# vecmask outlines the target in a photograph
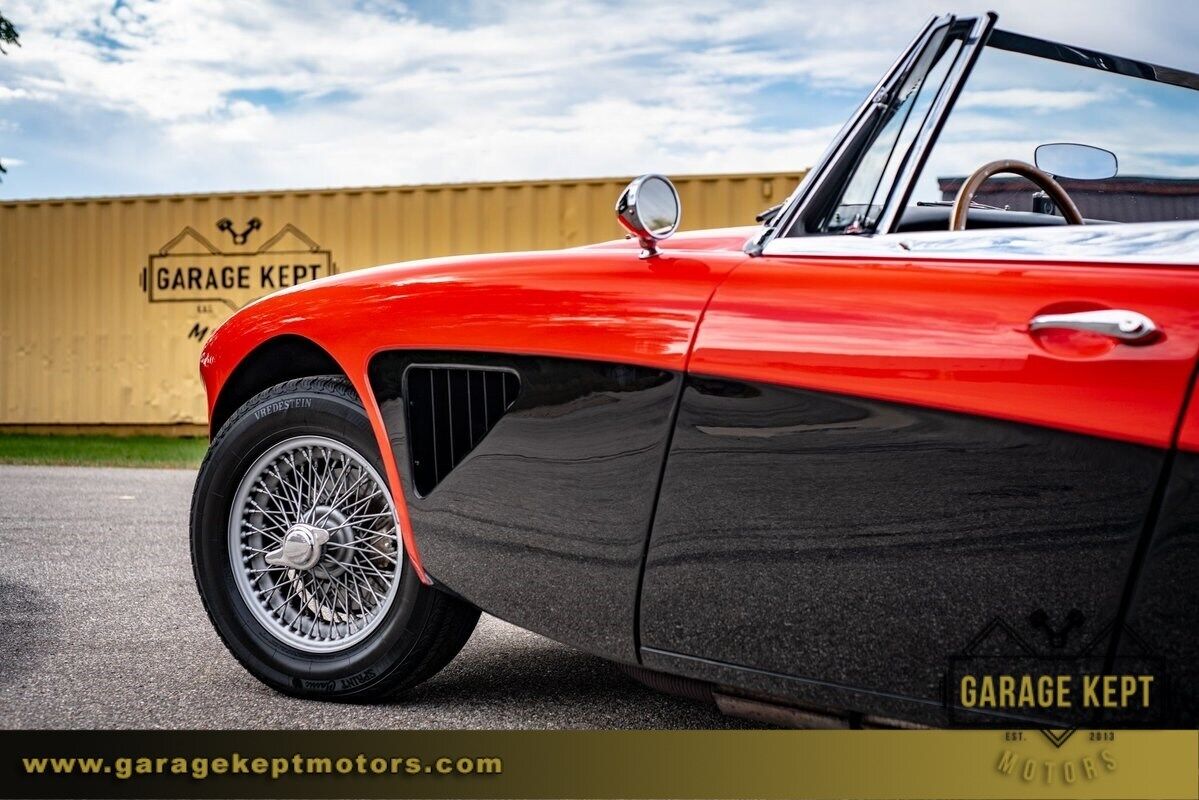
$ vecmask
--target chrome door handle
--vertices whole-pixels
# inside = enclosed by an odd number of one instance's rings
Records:
[[[1071,313],[1038,315],[1030,319],[1029,332],[1058,329],[1088,331],[1100,334],[1128,344],[1146,343],[1157,337],[1159,330],[1153,321],[1145,315],[1134,311],[1119,309],[1105,309]]]

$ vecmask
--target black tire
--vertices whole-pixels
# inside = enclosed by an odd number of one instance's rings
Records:
[[[317,654],[288,646],[272,635],[254,616],[239,590],[230,564],[228,530],[232,503],[241,479],[258,457],[282,440],[307,435],[327,437],[355,450],[381,474],[385,474],[371,426],[359,398],[344,377],[324,376],[291,380],[264,391],[243,405],[221,428],[213,440],[199,472],[193,496],[190,525],[193,571],[206,611],[223,642],[242,665],[264,683],[281,692],[302,697],[353,702],[376,701],[397,694],[429,678],[450,662],[471,636],[480,611],[464,601],[422,583],[407,559],[403,559],[394,602],[366,639],[345,650]]]

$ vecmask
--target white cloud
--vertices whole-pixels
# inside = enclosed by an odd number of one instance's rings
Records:
[[[901,0],[841,5],[791,1],[763,7],[732,0],[629,4],[596,0],[467,0],[443,18],[384,3],[211,0],[57,0],[53,2],[5,2],[5,14],[20,26],[23,46],[4,59],[0,101],[20,130],[5,133],[0,145],[37,165],[0,187],[7,194],[176,191],[622,174],[651,169],[680,172],[799,169],[815,159],[840,122],[841,108],[852,106],[940,0]],[[1186,67],[1192,61],[1199,25],[1181,1],[1125,7],[1114,0],[1037,4],[1001,1],[1002,26]],[[1077,108],[1090,101],[1086,93],[999,88],[993,103],[1016,109]],[[788,126],[760,124],[765,103],[786,103]],[[793,95],[763,102],[761,92],[784,81],[793,84]],[[817,100],[836,110],[820,115]]]
[[[1030,109],[1039,111],[1052,110],[1056,111],[1076,109],[1103,100],[1105,96],[1102,92],[1092,91],[1051,90],[1030,88],[1010,88],[1012,89],[976,91],[963,96],[957,107],[961,109],[982,108],[1001,109]]]
[[[4,86],[0,86],[0,102],[19,100],[23,100],[44,101],[53,99],[53,95],[48,92],[23,88],[12,89]]]

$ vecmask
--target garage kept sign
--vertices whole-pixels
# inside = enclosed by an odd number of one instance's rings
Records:
[[[140,283],[150,302],[182,302],[198,304],[223,304],[235,310],[258,298],[274,291],[307,282],[337,272],[330,253],[289,222],[254,249],[248,249],[247,239],[262,227],[259,218],[253,218],[239,231],[228,218],[220,220],[216,227],[230,235],[234,247],[223,251],[189,225],[149,257],[147,265],[141,272]]]

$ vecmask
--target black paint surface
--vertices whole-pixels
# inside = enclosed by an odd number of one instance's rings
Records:
[[[452,352],[388,352],[372,358],[368,373],[402,474],[410,518],[425,568],[435,580],[501,619],[608,658],[635,662],[635,606],[641,561],[680,377],[663,371],[589,361]],[[423,498],[413,491],[402,390],[404,369],[413,364],[455,364],[515,370],[521,383],[517,400],[472,451]]]
[[[1180,453],[1175,456],[1156,528],[1149,543],[1126,620],[1126,628],[1121,638],[1116,667],[1120,669],[1124,660],[1134,663],[1147,655],[1167,666],[1169,684],[1163,695],[1169,701],[1161,724],[1166,727],[1193,728],[1199,725],[1199,454]]]
[[[1104,650],[1158,475],[1165,455],[1151,448],[992,419],[828,394],[689,377],[683,396],[648,553],[640,620],[646,664],[784,696],[799,702],[910,717],[914,708],[931,723],[944,719],[936,713],[950,660],[995,618],[1004,620],[1041,654],[1059,658],[1090,646]],[[1050,630],[1060,630],[1075,609],[1074,623],[1056,645]],[[751,668],[753,673],[671,654]]]

